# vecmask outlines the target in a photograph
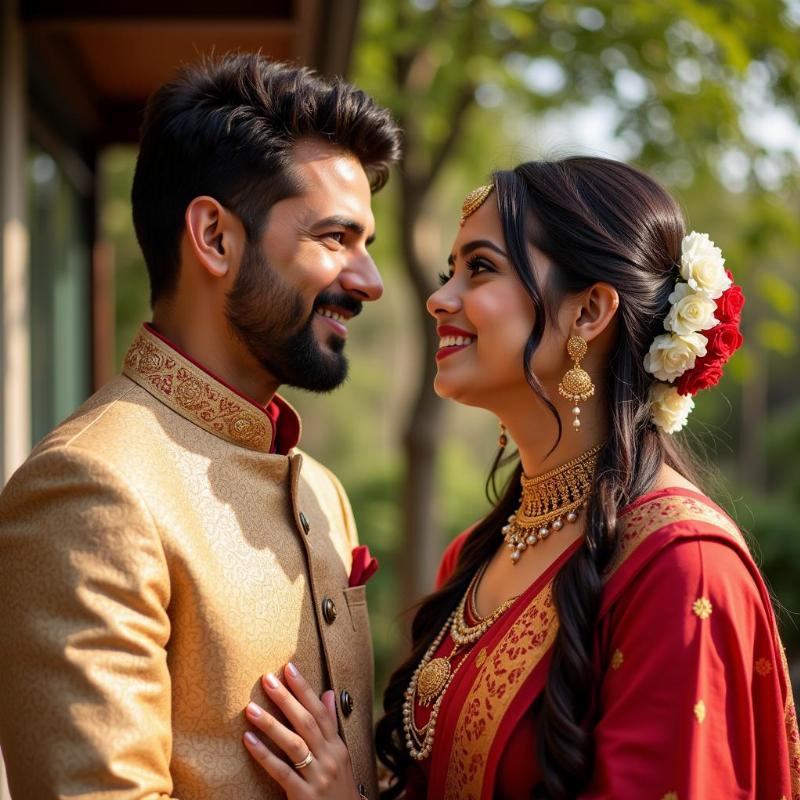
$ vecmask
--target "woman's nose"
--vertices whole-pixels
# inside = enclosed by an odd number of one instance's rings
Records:
[[[457,313],[461,308],[461,299],[457,292],[455,291],[451,281],[441,287],[431,294],[427,301],[426,306],[429,314],[437,319],[440,315]]]

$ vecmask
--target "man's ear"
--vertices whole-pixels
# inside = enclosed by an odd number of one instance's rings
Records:
[[[611,284],[599,282],[592,286],[583,294],[581,302],[575,307],[573,323],[573,330],[588,342],[599,336],[608,328],[615,316],[619,306],[619,298],[617,290]]]
[[[187,207],[185,214],[185,226],[188,242],[197,261],[211,276],[218,278],[224,277],[237,268],[243,249],[245,234],[241,221],[214,198],[207,196],[200,196],[193,199]]]

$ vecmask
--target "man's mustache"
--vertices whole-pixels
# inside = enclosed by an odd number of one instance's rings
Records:
[[[336,307],[348,312],[354,317],[362,312],[363,304],[347,294],[339,294],[331,292],[324,292],[317,297],[314,306],[314,311],[324,306],[331,307]]]

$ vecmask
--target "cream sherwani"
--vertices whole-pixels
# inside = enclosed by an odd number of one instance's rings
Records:
[[[356,531],[348,501],[337,479],[321,465],[293,448],[285,455],[272,452],[276,425],[262,408],[240,397],[144,326],[128,351],[123,372],[39,444],[0,495],[0,740],[14,800],[87,799],[267,800],[284,794],[246,752],[240,739],[247,727],[241,710],[251,698],[269,707],[258,678],[293,660],[318,692],[335,689],[341,732],[351,754],[355,777],[376,798],[372,724],[373,665],[364,587],[347,588]],[[276,398],[277,429],[300,429],[291,407]]]

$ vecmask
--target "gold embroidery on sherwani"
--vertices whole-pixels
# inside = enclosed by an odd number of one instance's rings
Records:
[[[660,799],[663,800],[679,800],[677,792],[668,792]]]
[[[206,374],[198,367],[162,342],[146,328],[142,328],[125,357],[123,372],[129,377],[178,413],[209,432],[250,449],[266,452],[271,451],[272,427],[266,412],[243,398]]]
[[[621,650],[617,648],[612,654],[610,662],[611,669],[617,670],[621,667],[624,661],[624,656]]]
[[[554,642],[558,628],[558,621],[552,601],[552,579],[536,596],[493,649],[479,671],[467,696],[456,723],[446,781],[445,800],[478,800],[481,796],[490,747],[504,715],[518,692]],[[604,577],[607,581],[648,536],[667,525],[679,522],[707,522],[723,529],[745,547],[744,539],[735,524],[726,516],[699,499],[682,495],[673,495],[646,501],[621,517],[618,551]]]
[[[698,598],[692,605],[692,610],[695,615],[702,620],[706,620],[710,617],[713,610],[713,606],[708,598],[703,596]]]

